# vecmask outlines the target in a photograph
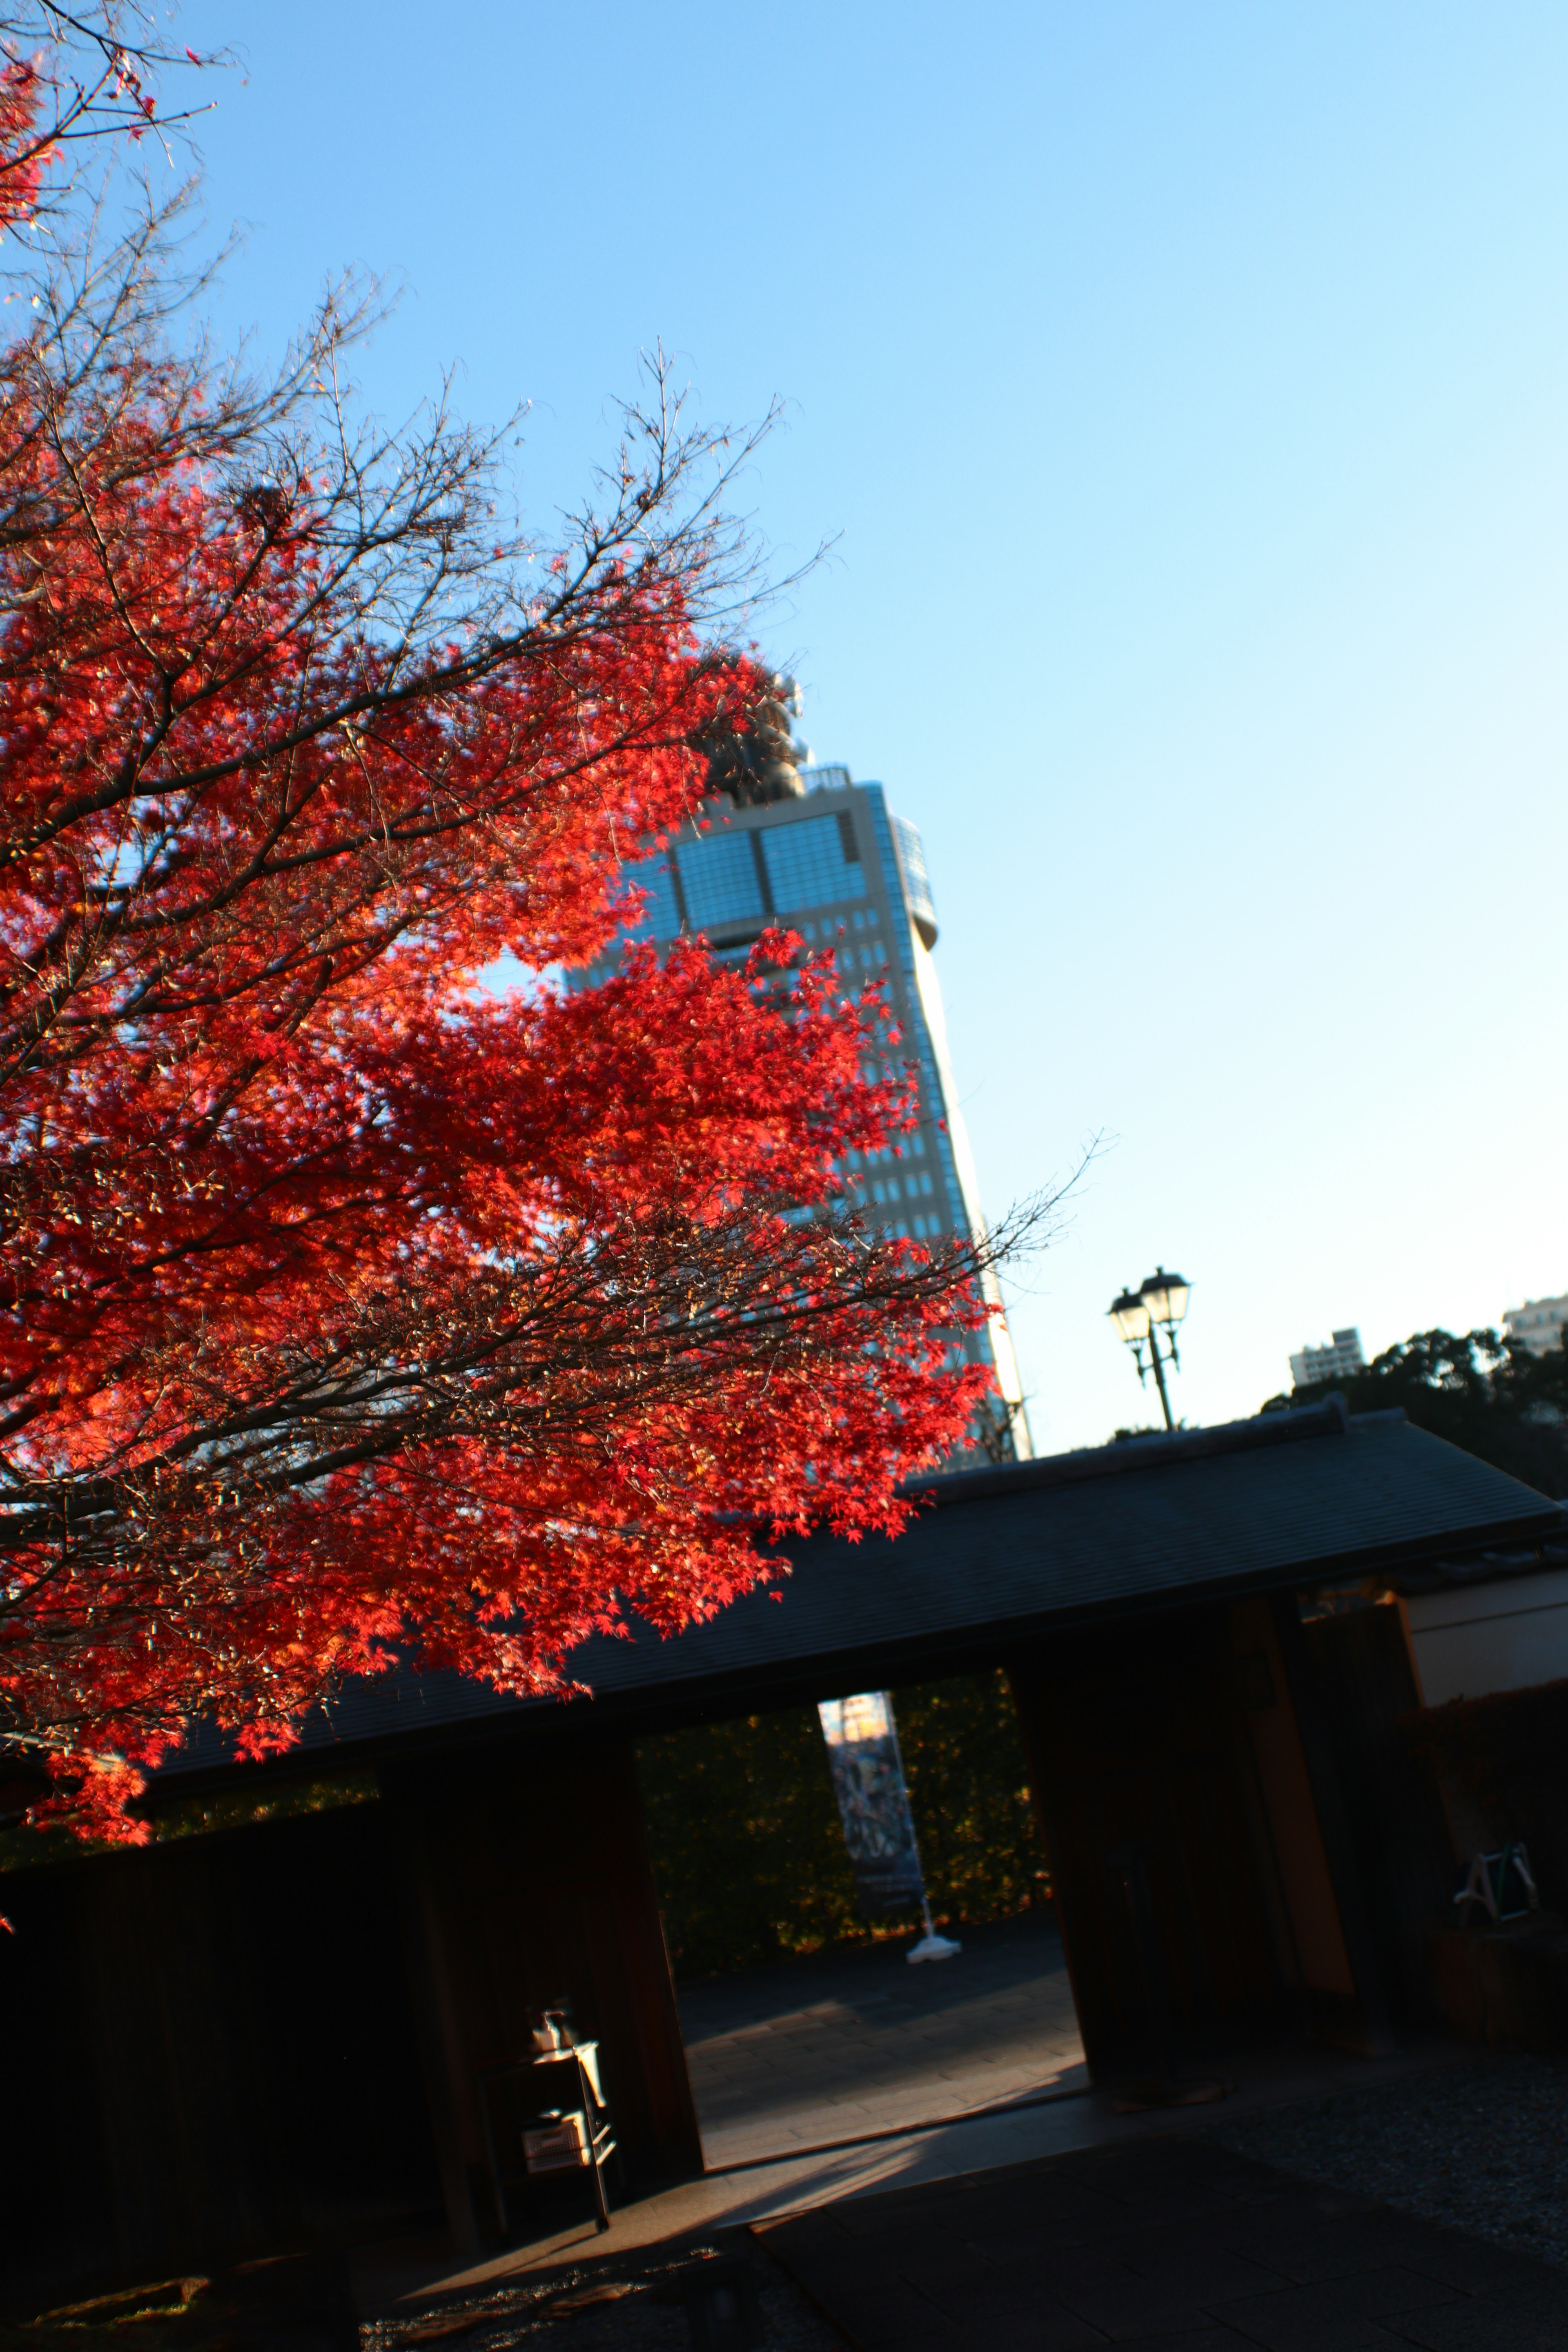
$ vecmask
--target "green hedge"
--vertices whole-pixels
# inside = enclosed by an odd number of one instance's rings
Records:
[[[652,1860],[675,1973],[687,1980],[816,1949],[907,1934],[916,1913],[867,1925],[860,1920],[816,1712],[811,1707],[761,1715],[650,1738],[637,1753]],[[1005,1676],[998,1672],[897,1691],[893,1699],[928,1892],[940,1925],[973,1925],[1017,1914],[1049,1899],[1048,1874],[1035,1821],[1014,1709]]]

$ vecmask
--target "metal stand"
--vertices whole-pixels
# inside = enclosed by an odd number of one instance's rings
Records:
[[[961,1942],[940,1936],[934,1928],[928,1897],[922,1892],[921,1904],[924,1930],[922,1937],[906,1954],[907,1960],[912,1963],[945,1959],[962,1951]]]
[[[601,2233],[610,2228],[610,2216],[604,2181],[604,2165],[617,2151],[611,2118],[599,2084],[596,2040],[548,2053],[485,2068],[479,2075],[479,2102],[498,2231],[504,2241],[510,2234],[510,2225],[505,2193],[505,2179],[497,2154],[490,2099],[491,2087],[502,2081],[531,2075],[536,2069],[570,2065],[574,2068],[579,2104],[588,2132],[588,2146],[576,2160],[549,2167],[550,2170],[586,2169],[591,2174],[596,2228]],[[514,2174],[510,2178],[538,2178],[542,2173]]]

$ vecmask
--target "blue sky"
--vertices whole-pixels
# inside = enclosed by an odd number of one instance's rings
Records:
[[[521,484],[542,527],[582,489],[646,346],[663,339],[710,419],[751,420],[782,394],[787,417],[745,488],[779,570],[836,536],[835,553],[769,622],[771,649],[796,667],[815,751],[879,780],[924,833],[943,931],[938,951],[965,1114],[993,1209],[1062,1176],[1094,1133],[1108,1139],[1056,1246],[1015,1286],[1015,1328],[1041,1447],[1093,1443],[1152,1410],[1103,1316],[1112,1294],[1163,1260],[1194,1280],[1179,1406],[1196,1421],[1248,1412],[1287,1381],[1289,1350],[1355,1321],[1371,1349],[1436,1322],[1463,1329],[1568,1280],[1563,1114],[1568,590],[1568,16],[1558,6],[1004,5],[964,13],[922,5],[542,5],[237,10],[204,1],[179,16],[180,37],[244,47],[203,133],[211,223],[247,233],[219,299],[219,325],[273,350],[345,263],[385,272],[405,291],[360,369],[369,403],[396,415],[457,366],[458,404],[489,422],[531,401]]]

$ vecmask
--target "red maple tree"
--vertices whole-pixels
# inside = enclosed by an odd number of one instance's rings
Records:
[[[836,995],[830,962],[773,935],[742,974],[715,966],[701,945],[628,950],[605,985],[567,996],[548,975],[598,955],[637,910],[624,859],[699,810],[706,769],[692,742],[745,721],[761,674],[714,635],[736,573],[722,487],[749,449],[685,428],[660,377],[593,503],[552,551],[498,522],[497,447],[437,415],[402,438],[356,426],[338,386],[351,320],[331,307],[275,381],[247,385],[163,333],[164,265],[156,236],[139,236],[108,268],[67,250],[26,334],[0,355],[0,1074],[6,1145],[0,1169],[0,1674],[7,1734],[55,1776],[40,1816],[123,1837],[143,1774],[199,1717],[229,1727],[245,1756],[280,1747],[338,1678],[409,1657],[526,1694],[566,1687],[573,1644],[636,1613],[666,1633],[710,1612],[765,1573],[756,1534],[896,1527],[900,1479],[958,1444],[990,1377],[956,1360],[954,1328],[976,1321],[980,1241],[931,1252],[863,1232],[840,1206],[834,1162],[909,1121],[879,1001]]]
[[[68,8],[56,0],[0,0],[0,231],[16,221],[33,221],[48,194],[69,202],[82,151],[100,152],[154,132],[166,149],[170,133],[181,133],[207,106],[161,103],[159,90],[166,74],[227,61],[216,54],[204,59],[186,46],[176,51],[160,40],[151,12],[122,0],[76,0]],[[58,168],[67,157],[73,164],[62,174]]]

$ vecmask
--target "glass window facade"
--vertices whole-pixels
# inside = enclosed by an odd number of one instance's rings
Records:
[[[934,933],[937,928],[935,910],[921,837],[914,824],[889,812],[891,826],[896,840],[910,917]]]
[[[676,856],[690,929],[694,930],[747,919],[763,919],[766,913],[750,831],[713,834],[679,845]]]
[[[760,834],[774,908],[780,914],[868,897],[870,888],[858,856],[852,818],[846,814],[800,820]]]

